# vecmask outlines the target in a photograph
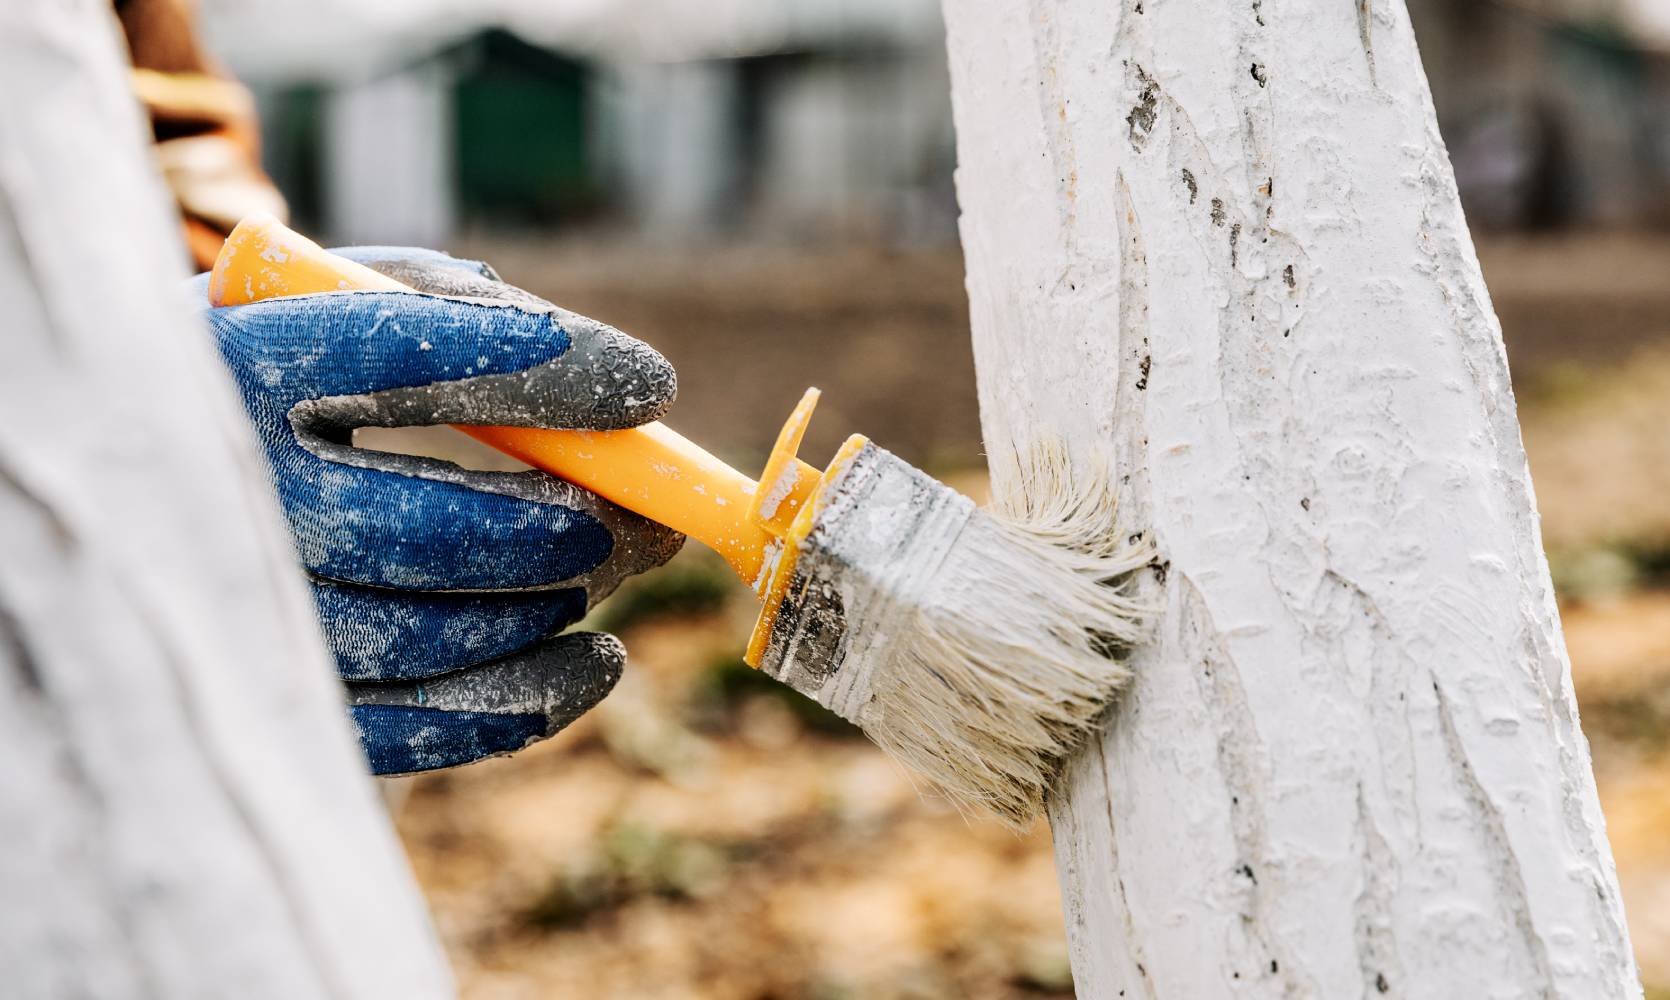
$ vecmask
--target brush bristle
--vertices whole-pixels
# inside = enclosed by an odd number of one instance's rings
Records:
[[[1062,456],[1046,453],[1020,476],[1021,492],[999,500],[1003,513],[975,512],[947,554],[934,583],[901,626],[870,686],[873,696],[860,721],[872,739],[906,765],[924,776],[958,806],[988,810],[1017,828],[1029,824],[1041,813],[1047,792],[1065,757],[1084,743],[1129,675],[1124,652],[1143,637],[1149,608],[1132,593],[1131,573],[1152,558],[1149,547],[1121,532],[1109,475],[1074,477]]]

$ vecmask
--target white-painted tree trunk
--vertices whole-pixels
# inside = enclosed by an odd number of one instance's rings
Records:
[[[985,439],[999,495],[1022,467],[1012,456],[1063,440],[1085,465],[1111,458],[1122,474],[1129,530],[1149,532],[1161,553],[1152,588],[1163,607],[1154,641],[1135,657],[1138,679],[1099,744],[1070,765],[1052,814],[1078,993],[1085,998],[1630,997],[1640,992],[1549,581],[1500,333],[1479,272],[1402,0],[945,0],[960,164],[958,182]]]
[[[206,336],[179,294],[186,258],[128,83],[108,1],[0,4],[0,453],[0,995],[21,998],[275,998],[443,998],[452,989],[416,889],[367,779],[250,433]]]

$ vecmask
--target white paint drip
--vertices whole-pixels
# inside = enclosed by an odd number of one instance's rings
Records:
[[[767,545],[764,551],[760,573],[753,582],[752,587],[756,594],[763,598],[771,580],[775,574],[784,552],[784,546],[780,539],[772,539]]]
[[[759,504],[760,517],[765,520],[770,520],[776,516],[779,508],[789,496],[798,481],[798,469],[795,463],[790,462],[773,481]]]

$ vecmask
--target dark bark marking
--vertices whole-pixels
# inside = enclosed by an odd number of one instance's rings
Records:
[[[1371,85],[1378,88],[1377,72],[1372,35],[1372,0],[1356,0],[1356,12],[1361,46],[1364,52]]]
[[[46,690],[39,663],[25,639],[23,627],[13,612],[4,603],[0,603],[0,648],[7,654],[6,658],[13,666],[24,686],[31,694],[40,695]]]
[[[1149,1000],[1155,1000],[1155,989],[1144,965],[1141,941],[1136,922],[1129,908],[1128,894],[1119,863],[1117,839],[1117,827],[1113,814],[1113,805],[1116,795],[1107,768],[1106,757],[1100,753],[1095,753],[1103,785],[1109,847],[1111,852],[1110,867],[1115,874],[1119,906],[1126,932],[1124,937],[1128,954],[1138,974],[1143,996]],[[1121,990],[1119,995],[1124,996],[1126,991]]]
[[[1236,891],[1244,900],[1239,914],[1252,950],[1269,956],[1287,953],[1274,927],[1267,918],[1264,890],[1254,872],[1271,868],[1266,863],[1269,845],[1264,821],[1265,769],[1266,752],[1252,715],[1238,665],[1224,645],[1204,599],[1192,582],[1183,578],[1182,613],[1186,628],[1192,622],[1204,637],[1211,637],[1202,666],[1201,693],[1217,738],[1217,764],[1225,787],[1232,791],[1229,811],[1231,835],[1241,862],[1230,875],[1245,880],[1245,887]],[[1284,979],[1289,994],[1299,989],[1290,972]],[[1279,963],[1271,958],[1271,974],[1279,973]]]
[[[1363,783],[1358,781],[1356,800],[1356,832],[1359,845],[1359,863],[1365,881],[1353,903],[1356,958],[1367,986],[1371,985],[1379,992],[1388,992],[1389,986],[1384,970],[1398,966],[1396,934],[1392,929],[1395,894],[1395,859],[1370,812]]]
[[[1477,820],[1486,844],[1486,852],[1492,858],[1498,898],[1506,911],[1505,915],[1519,933],[1533,968],[1534,980],[1542,985],[1537,996],[1552,997],[1551,987],[1554,978],[1546,946],[1537,930],[1531,911],[1524,874],[1508,837],[1504,817],[1478,778],[1456,726],[1453,709],[1437,678],[1433,676],[1432,681],[1446,754],[1456,773],[1458,790]]]
[[[1136,104],[1132,108],[1126,119],[1129,129],[1129,139],[1133,148],[1140,152],[1144,147],[1157,122],[1159,89],[1157,83],[1139,66],[1134,66],[1134,72],[1142,87]]]
[[[57,508],[20,478],[4,455],[0,455],[0,486],[8,489],[34,511],[51,531],[54,539],[66,553],[76,547],[76,536]]]

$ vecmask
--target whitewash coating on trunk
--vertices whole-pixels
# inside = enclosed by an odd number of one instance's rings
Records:
[[[1500,334],[1475,258],[1402,0],[945,0],[959,153],[958,181],[984,433],[999,496],[1019,472],[1015,456],[1060,440],[1086,464],[1110,456],[1122,473],[1129,530],[1150,532],[1162,555],[1153,590],[1163,605],[1157,636],[1132,662],[1137,676],[1101,743],[1072,763],[1051,815],[1080,998],[1629,997],[1641,994],[1548,575]]]
[[[450,980],[399,847],[371,789],[248,425],[204,330],[179,295],[186,268],[177,222],[146,148],[147,130],[131,93],[109,2],[63,0],[0,6],[0,299],[5,311],[0,368],[0,914],[0,993],[15,998],[429,999],[451,996]]]

